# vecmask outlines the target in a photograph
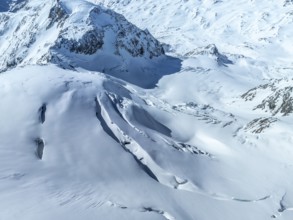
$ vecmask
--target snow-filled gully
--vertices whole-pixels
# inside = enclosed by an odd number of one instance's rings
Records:
[[[109,100],[107,96],[103,96],[99,97],[96,97],[95,101],[96,105],[96,115],[101,124],[101,125],[106,133],[122,146],[125,151],[131,154],[137,163],[147,175],[156,181],[164,185],[175,189],[179,189],[191,191],[195,190],[197,187],[195,186],[187,180],[180,178],[175,175],[168,172],[159,167],[147,152],[141,147],[139,143],[128,135],[125,134],[120,128],[112,119],[102,104],[102,100],[108,102]],[[184,185],[187,185],[188,188],[185,189]],[[127,121],[121,120],[125,123]],[[117,114],[120,116],[123,114]]]
[[[94,100],[96,117],[104,131],[108,135],[124,149],[127,153],[131,154],[137,164],[150,178],[163,185],[173,189],[187,191],[209,197],[216,200],[231,201],[245,203],[251,203],[260,202],[271,198],[270,195],[255,199],[246,199],[225,195],[220,195],[216,193],[206,191],[200,188],[187,179],[178,176],[160,167],[142,146],[148,141],[151,142],[157,141],[151,138],[147,133],[141,133],[139,128],[136,127],[134,122],[130,121],[119,106],[111,98],[107,92],[103,92],[96,96]],[[159,131],[156,131],[164,142],[171,147],[182,152],[206,156],[212,159],[213,155],[203,151],[194,146],[178,143],[170,137],[163,134]],[[153,212],[163,216],[167,220],[176,220],[169,213],[159,209],[151,207],[144,207],[136,210],[142,212]],[[45,145],[45,141],[42,137],[38,137],[33,140],[37,148],[35,152],[37,157],[42,161]],[[45,124],[46,119],[46,114],[48,107],[47,103],[43,103],[38,110],[38,117],[39,125]],[[281,199],[280,204],[279,215],[284,212],[293,210],[292,208],[284,206]],[[140,139],[134,138],[136,133],[142,139],[146,139],[147,141],[142,143]],[[132,130],[126,134],[124,131],[125,127],[127,131]],[[129,209],[125,206],[121,206],[122,209]]]
[[[119,119],[123,119],[119,123],[115,123],[114,118],[117,120],[117,117],[111,117],[111,111],[106,107],[115,105],[112,101],[107,94],[101,94],[95,98],[96,108],[96,115],[100,122],[105,132],[111,137],[118,143],[122,146],[125,151],[131,154],[137,163],[147,175],[153,179],[161,184],[174,189],[179,190],[183,190],[188,191],[206,196],[216,200],[231,201],[239,202],[244,203],[251,203],[260,202],[271,198],[271,194],[260,198],[253,199],[237,198],[232,196],[224,195],[218,195],[217,193],[205,191],[201,189],[188,180],[177,176],[167,171],[162,169],[151,157],[144,149],[139,143],[140,140],[136,140],[128,135],[125,134],[118,124],[122,122],[125,125],[130,126],[135,132],[139,132],[133,126],[128,123],[128,119],[126,119],[116,106],[114,109],[114,113]],[[213,156],[206,152],[197,152],[200,149],[194,148],[197,151],[193,153],[207,156],[213,159]],[[148,136],[140,134],[145,138],[149,139]],[[172,139],[165,136],[163,139],[169,143],[165,138]],[[191,152],[189,148],[188,152]],[[168,145],[172,146],[171,144]]]
[[[126,145],[131,143],[128,141],[121,141],[115,134],[111,129],[107,122],[103,116],[103,114],[106,114],[105,110],[103,109],[98,98],[97,97],[95,101],[96,105],[96,116],[100,122],[101,125],[104,131],[112,138],[123,147],[124,150],[132,155],[136,162],[142,169],[146,174],[156,181],[158,181],[157,177],[155,175],[151,170],[149,167],[142,163],[140,159],[127,148]]]

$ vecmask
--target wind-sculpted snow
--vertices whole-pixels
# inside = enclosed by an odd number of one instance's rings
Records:
[[[292,38],[292,2],[283,0],[267,1],[168,0],[164,1],[150,0],[73,0],[29,1],[0,3],[0,72],[0,220],[22,220],[54,219],[91,220],[135,219],[148,220],[242,220],[255,219],[259,220],[276,219],[291,220],[293,216],[292,165],[293,149],[292,114],[293,110],[291,42]],[[99,6],[89,2],[104,3]]]
[[[77,74],[51,66],[49,67],[32,67],[22,68],[1,75],[0,91],[1,101],[0,109],[1,121],[5,126],[0,129],[1,176],[0,180],[1,186],[15,180],[6,179],[2,177],[11,173],[21,174],[22,179],[16,179],[18,186],[16,190],[19,193],[25,193],[33,189],[48,198],[42,202],[44,206],[49,205],[50,201],[55,201],[57,212],[61,211],[65,212],[64,216],[75,216],[71,213],[67,213],[65,209],[76,206],[74,197],[65,203],[57,201],[67,198],[66,194],[61,197],[55,195],[60,190],[67,188],[70,194],[81,193],[79,187],[86,185],[94,191],[88,196],[101,193],[105,209],[109,211],[113,209],[106,206],[107,200],[121,200],[107,195],[116,191],[120,194],[126,196],[124,189],[120,192],[121,182],[129,187],[129,202],[123,201],[128,206],[139,205],[130,201],[133,187],[137,188],[138,198],[142,203],[141,208],[137,207],[137,213],[125,210],[125,217],[136,218],[142,212],[152,212],[150,208],[146,208],[148,203],[145,193],[153,187],[168,194],[169,188],[181,189],[191,191],[193,184],[172,173],[167,167],[163,168],[154,157],[151,152],[162,145],[166,146],[168,154],[181,154],[172,151],[172,147],[165,144],[159,137],[164,135],[164,126],[152,119],[151,122],[139,120],[139,113],[151,118],[147,111],[137,110],[135,118],[129,118],[125,112],[132,111],[132,106],[140,105],[129,96],[119,98],[123,102],[128,102],[128,106],[113,102],[111,97],[120,95],[112,93],[116,88],[106,82],[110,81],[103,75],[84,73]],[[84,207],[80,207],[77,219],[90,213],[94,213],[91,218],[103,214],[98,209],[89,211]],[[157,218],[161,215],[168,220],[171,215],[164,211],[155,211],[160,209],[152,208]],[[142,135],[134,125],[151,128],[147,135]],[[158,205],[165,209],[172,211],[165,203],[154,198],[154,206]],[[82,206],[90,205],[92,199],[88,198],[84,195],[81,200],[86,199]],[[40,195],[36,194],[31,195],[30,202],[37,202]],[[10,215],[1,212],[0,216],[10,220]],[[21,210],[25,207],[20,204],[15,204],[17,210]],[[112,219],[111,215],[106,215],[103,219]],[[145,219],[152,218],[152,215],[145,215]],[[51,189],[51,184],[56,185],[56,189]],[[29,218],[30,214],[21,217],[25,219]],[[28,182],[30,186],[21,189]],[[38,218],[39,214],[37,212],[33,218]],[[150,123],[159,131],[153,130]],[[127,91],[123,84],[119,86]],[[103,188],[94,190],[99,185]],[[16,200],[18,195],[11,196]],[[102,185],[107,183],[107,189]],[[37,160],[42,159],[42,164]],[[8,102],[12,99],[16,102]],[[13,140],[8,137],[14,136]],[[95,184],[94,188],[89,185]],[[13,119],[13,123],[8,122]],[[17,128],[13,126],[17,123]],[[2,196],[4,191],[0,191]],[[40,214],[45,214],[41,210]],[[117,186],[116,181],[120,182]],[[112,105],[116,105],[116,109]],[[14,216],[18,216],[17,212]]]
[[[144,90],[103,74],[82,71],[78,73],[51,66],[32,66],[9,71],[0,75],[0,120],[2,124],[0,131],[0,153],[1,157],[0,194],[7,199],[2,200],[0,217],[8,220],[16,218],[33,219],[71,218],[80,220],[85,218],[122,219],[208,219],[212,218],[227,219],[241,219],[253,218],[264,219],[290,213],[290,204],[280,212],[279,202],[280,194],[275,187],[276,182],[283,189],[290,190],[290,182],[277,182],[293,170],[290,166],[282,167],[278,158],[272,159],[268,152],[261,156],[264,152],[245,147],[231,147],[239,141],[232,136],[221,137],[213,133],[219,129],[231,132],[235,126],[210,125],[203,120],[198,120],[197,114],[192,114],[192,108],[182,112],[170,105],[161,103],[157,98],[146,94]],[[194,136],[188,138],[189,134],[181,129],[187,119],[193,127]],[[231,118],[217,110],[208,109],[216,116]],[[291,156],[284,154],[281,159],[285,163]],[[266,168],[269,160],[270,168]],[[273,152],[277,150],[270,147]],[[26,203],[21,201],[26,198]]]

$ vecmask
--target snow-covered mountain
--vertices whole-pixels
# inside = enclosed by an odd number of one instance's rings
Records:
[[[167,0],[163,1],[149,0],[56,0],[42,1],[38,0],[20,1],[9,0],[0,4],[0,71],[0,219],[10,220],[67,219],[78,220],[85,219],[208,220],[286,219],[291,220],[293,216],[292,164],[293,152],[292,114],[293,110],[291,46],[293,6],[292,1],[255,1]]]
[[[1,24],[0,29],[0,49],[6,53],[0,57],[0,71],[5,71],[16,66],[22,66],[30,64],[36,64],[41,65],[49,63],[54,63],[64,68],[73,69],[80,67],[89,70],[103,72],[126,80],[145,87],[151,87],[159,79],[161,75],[169,74],[180,69],[180,60],[171,58],[164,55],[164,50],[161,44],[146,30],[141,30],[129,22],[121,15],[97,5],[82,1],[61,1],[52,0],[44,2],[35,0],[26,3],[21,2],[22,8],[15,13],[2,13],[0,17]],[[154,75],[149,80],[143,81],[139,80],[138,76],[145,78],[150,75]],[[156,71],[159,65],[162,71]]]
[[[183,67],[182,82],[193,72],[205,75],[184,85],[184,89],[189,91],[193,96],[181,92],[180,86],[173,90],[173,97],[178,97],[178,101],[193,102],[211,105],[219,109],[231,102],[239,104],[249,112],[260,108],[265,117],[273,116],[279,111],[285,115],[291,114],[291,92],[290,88],[283,88],[283,83],[278,83],[273,90],[276,94],[265,93],[255,88],[260,88],[275,81],[284,81],[286,85],[289,84],[293,68],[291,59],[293,55],[291,42],[293,19],[293,8],[292,1],[250,1],[246,0],[236,1],[212,1],[208,0],[200,1],[165,1],[160,3],[152,0],[138,1],[90,0],[97,3],[104,5],[121,13],[141,28],[148,28],[161,42],[165,43],[165,47],[168,54],[183,58]],[[242,97],[253,93],[255,103],[247,102],[242,103]],[[274,99],[271,114],[266,114],[265,104]],[[161,80],[162,86],[169,86],[167,80]],[[180,78],[176,76],[170,78]],[[244,100],[248,101],[247,96]]]
[[[292,9],[292,1],[280,0],[261,0],[255,1],[246,0],[234,1],[230,0],[226,1],[206,0],[167,0],[159,3],[153,0],[90,0],[111,8],[121,13],[129,20],[141,28],[148,28],[154,36],[162,42],[169,45],[169,52],[177,54],[180,56],[194,56],[194,52],[209,45],[215,45],[220,53],[226,54],[235,64],[239,64],[241,68],[252,67],[247,71],[252,72],[260,71],[254,75],[257,75],[266,78],[282,77],[286,74],[290,75],[292,68],[291,58],[293,54],[291,41],[293,16]]]

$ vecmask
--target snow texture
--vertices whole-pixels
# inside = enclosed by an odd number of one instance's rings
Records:
[[[15,1],[11,0],[0,3],[0,71],[0,219],[7,220],[71,219],[76,220],[112,219],[173,220],[242,220],[255,219],[259,220],[276,219],[291,220],[293,216],[293,176],[293,149],[292,114],[293,110],[292,65],[292,38],[293,6],[291,1],[253,0],[228,1],[208,0],[83,0]]]

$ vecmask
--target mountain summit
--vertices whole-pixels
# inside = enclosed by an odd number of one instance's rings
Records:
[[[44,1],[31,0],[26,2],[11,2],[9,6],[20,7],[15,13],[7,12],[0,15],[1,26],[0,47],[5,53],[0,59],[0,71],[5,71],[14,67],[32,64],[44,65],[50,63],[56,64],[63,68],[71,69],[82,68],[93,71],[98,71],[113,75],[134,83],[139,83],[138,77],[151,78],[143,85],[148,86],[152,85],[163,74],[156,71],[156,66],[167,65],[165,73],[172,73],[180,68],[180,61],[172,60],[168,59],[161,44],[146,30],[142,30],[127,21],[123,16],[101,6],[78,0],[73,1],[65,0],[58,1],[54,0]],[[174,70],[168,66],[169,64],[174,63]]]

